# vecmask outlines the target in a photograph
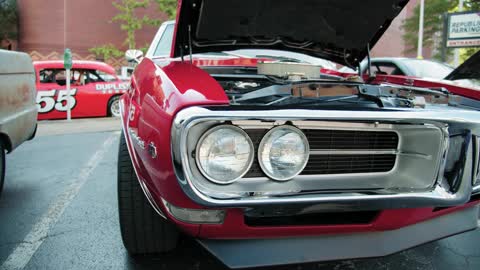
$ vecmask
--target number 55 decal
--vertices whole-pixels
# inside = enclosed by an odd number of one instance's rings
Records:
[[[50,112],[54,109],[63,112],[68,110],[67,104],[67,100],[69,100],[68,104],[71,110],[75,107],[76,103],[75,94],[76,96],[77,89],[71,89],[70,93],[70,97],[67,97],[67,90],[62,90],[58,92],[57,100],[55,102],[55,94],[57,90],[42,91],[38,91],[37,94],[36,101],[39,114],[40,113],[46,113]]]

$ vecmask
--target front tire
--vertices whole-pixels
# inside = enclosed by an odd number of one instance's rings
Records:
[[[179,234],[176,227],[160,216],[151,206],[141,188],[138,180],[136,176],[128,150],[124,134],[121,134],[119,147],[118,162],[118,205],[120,226],[123,243],[128,252],[132,255],[139,255],[168,252],[172,250],[177,246]]]
[[[111,98],[108,103],[108,115],[114,117],[120,117],[120,96],[115,96]]]
[[[4,181],[5,177],[6,157],[6,151],[1,140],[0,141],[0,195],[1,195],[3,188]]]

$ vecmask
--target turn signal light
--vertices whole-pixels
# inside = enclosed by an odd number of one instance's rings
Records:
[[[188,223],[195,224],[222,224],[224,220],[225,216],[225,211],[223,210],[192,209],[184,208],[177,207],[173,205],[162,199],[163,202],[168,212],[174,217],[178,220]]]

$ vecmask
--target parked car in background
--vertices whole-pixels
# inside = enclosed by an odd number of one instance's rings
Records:
[[[5,157],[6,153],[10,153],[24,142],[32,139],[35,135],[37,124],[37,109],[35,103],[35,74],[31,59],[27,54],[2,50],[0,50],[0,194],[4,183],[6,162]]]
[[[384,84],[403,85],[417,87],[426,87],[446,90],[453,94],[457,94],[476,99],[480,98],[480,74],[478,70],[480,70],[480,53],[477,52],[456,69],[438,62],[432,61],[426,66],[432,66],[432,70],[437,72],[428,77],[421,77],[413,75],[397,75],[401,73],[395,71],[389,72],[383,72],[388,70],[380,66],[381,73],[376,66],[372,65],[371,73],[370,77],[365,69],[363,73],[362,78],[372,84]],[[347,78],[358,77],[358,73],[352,69],[344,67],[338,70],[328,69],[322,71],[331,75]],[[420,62],[424,64],[425,60],[418,60]]]
[[[372,83],[381,84],[395,84],[419,87],[427,87],[431,88],[444,89],[454,94],[457,94],[476,99],[480,98],[480,52],[477,52],[456,69],[452,69],[449,73],[440,79],[411,76],[387,75],[381,74],[375,75],[371,78],[367,79]]]
[[[118,197],[121,234],[124,245],[131,255],[174,251],[181,233],[188,234],[230,267],[239,268],[329,260],[384,256],[428,242],[477,228],[480,197],[480,97],[476,91],[456,95],[442,89],[353,81],[340,77],[324,78],[317,65],[283,60],[284,54],[270,59],[246,58],[229,52],[241,50],[270,50],[304,54],[351,67],[358,65],[409,1],[399,0],[369,1],[338,0],[334,1],[251,1],[247,6],[243,0],[179,0],[178,20],[170,35],[159,31],[145,58],[140,51],[127,51],[127,59],[139,62],[132,76],[132,87],[120,100],[123,133],[120,138],[118,165]]]
[[[119,116],[119,108],[118,102],[119,98],[128,88],[129,83],[119,79],[115,72],[114,68],[104,63],[95,61],[73,61],[70,80],[71,88],[69,105],[71,108],[71,118],[115,116]],[[36,75],[36,84],[37,92],[36,101],[38,109],[38,120],[53,119],[66,119],[67,109],[66,71],[63,66],[63,61],[39,61],[34,63]]]
[[[367,74],[364,74],[363,78],[373,84],[384,84],[403,85],[415,87],[425,87],[439,89],[443,89],[453,94],[456,94],[475,99],[480,99],[480,53],[477,52],[456,69],[451,69],[449,73],[440,79],[419,77],[415,76],[393,75],[383,74],[372,72],[372,77],[369,78]],[[352,73],[344,73],[333,71],[330,74],[345,77],[357,75]],[[446,69],[442,75],[442,77],[445,73]]]
[[[371,58],[371,69],[372,75],[388,75],[409,76],[422,78],[443,79],[455,69],[447,64],[432,60],[410,58],[394,57],[382,57],[380,58]],[[363,60],[360,65],[361,73],[363,74],[367,73],[368,65],[367,60]],[[357,71],[347,67],[343,67],[338,71],[342,72],[359,73]]]

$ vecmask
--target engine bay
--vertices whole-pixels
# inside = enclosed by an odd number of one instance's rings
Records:
[[[451,94],[445,89],[434,89],[388,84],[375,85],[367,84],[359,77],[348,79],[342,77],[320,73],[320,67],[307,64],[272,62],[270,63],[259,63],[257,68],[247,67],[203,67],[221,86],[227,95],[232,106],[272,106],[278,109],[282,107],[291,108],[354,109],[409,108],[425,108],[430,105],[444,105],[477,109],[480,108],[479,102],[471,99]]]

